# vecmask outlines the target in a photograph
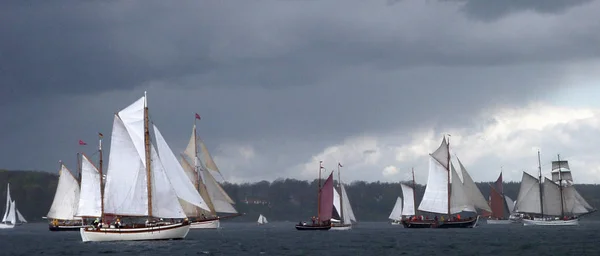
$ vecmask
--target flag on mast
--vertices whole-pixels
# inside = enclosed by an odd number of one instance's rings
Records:
[[[79,145],[87,145],[87,143],[83,142],[85,141],[79,140]]]
[[[195,113],[195,118],[199,120],[201,119],[200,115],[197,113]]]

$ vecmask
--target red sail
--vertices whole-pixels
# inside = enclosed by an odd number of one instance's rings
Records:
[[[320,221],[328,221],[332,218],[333,204],[333,198],[334,194],[333,189],[333,171],[323,185],[320,191],[320,211],[319,213]]]
[[[499,177],[496,182],[495,181],[494,187],[498,193],[503,194],[503,189],[502,172]]]
[[[505,219],[504,212],[504,199],[502,195],[495,189],[491,187],[490,196],[490,201],[492,213],[492,217],[499,219]]]

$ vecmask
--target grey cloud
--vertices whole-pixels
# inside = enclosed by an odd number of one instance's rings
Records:
[[[478,19],[486,21],[493,21],[515,12],[532,11],[540,13],[553,14],[557,14],[565,12],[571,8],[592,2],[594,0],[571,0],[567,1],[559,0],[507,0],[503,1],[485,0],[441,0],[444,1],[454,1],[464,3],[463,10],[472,17]]]

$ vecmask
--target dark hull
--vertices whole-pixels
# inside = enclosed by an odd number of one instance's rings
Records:
[[[49,226],[49,230],[52,231],[78,231],[84,226]]]
[[[331,229],[331,226],[329,225],[314,226],[308,225],[297,225],[294,227],[298,230],[320,230],[325,231]]]
[[[441,228],[445,229],[450,228],[472,228],[476,226],[479,218],[479,215],[477,217],[469,220],[451,221],[437,222],[433,220],[417,221],[403,220],[402,223],[405,228]]]

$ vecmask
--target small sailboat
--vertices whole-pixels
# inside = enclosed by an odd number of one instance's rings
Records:
[[[417,216],[417,210],[415,207],[416,203],[416,199],[415,190],[416,185],[414,177],[414,170],[412,170],[412,186],[405,184],[400,183],[402,192],[404,199],[400,197],[397,198],[396,203],[389,217],[392,221],[392,225],[396,225],[403,224],[406,220],[410,221],[410,217]],[[415,218],[413,223],[409,223],[407,224],[413,227],[431,227],[428,224],[420,226]],[[408,217],[408,219],[403,219],[404,216]]]
[[[341,179],[340,172],[340,168],[342,165],[338,162],[338,174],[339,192],[334,187],[334,198],[333,200],[334,204],[334,208],[341,220],[331,219],[332,224],[331,226],[331,230],[350,230],[352,227],[352,221],[356,222],[356,217],[355,217],[351,206],[345,189]]]
[[[490,184],[490,204],[491,212],[489,217],[487,220],[487,224],[506,224],[515,223],[515,221],[510,219],[511,214],[513,214],[514,206],[513,200],[508,197],[509,196],[504,195],[503,191],[502,170],[500,175],[492,187]]]
[[[449,144],[445,137],[438,149],[429,155],[429,171],[427,184],[423,198],[418,208],[419,211],[446,215],[438,218],[437,214],[434,219],[430,219],[416,216],[408,220],[402,222],[405,228],[421,228],[425,227],[442,228],[472,228],[476,226],[480,215],[467,218],[461,218],[460,212],[472,212],[476,213],[476,209],[491,211],[490,207],[472,179],[458,158],[456,160],[458,161],[463,179],[461,180],[451,161]]]
[[[391,225],[401,225],[402,217],[402,209],[403,199],[399,196],[397,199],[395,204],[388,218],[391,220]]]
[[[13,228],[17,225],[19,225],[23,223],[28,223],[25,219],[21,214],[16,207],[16,203],[15,201],[11,199],[10,192],[10,184],[7,184],[7,201],[4,215],[2,220],[0,223],[0,229],[8,229]]]
[[[218,168],[204,143],[197,134],[196,124],[194,124],[192,134],[188,144],[185,150],[181,155],[180,161],[183,168],[188,177],[207,205],[208,211],[185,202],[181,202],[184,210],[191,223],[191,229],[215,229],[220,227],[220,220],[223,219],[236,217],[241,215],[237,211],[233,205],[235,203],[216,180],[212,173],[221,174]],[[225,213],[229,215],[218,215],[218,213]],[[200,119],[197,113],[195,120]]]
[[[552,161],[552,179],[545,178],[542,183],[540,152],[538,150],[538,179],[524,172],[523,175],[520,188],[515,207],[515,211],[527,215],[522,220],[524,226],[572,226],[579,225],[579,218],[584,215],[589,214],[596,211],[575,189],[568,161],[562,160],[558,157],[557,161]]]
[[[257,221],[258,225],[263,225],[268,223],[267,218],[261,214],[259,215],[261,216],[259,216]]]
[[[93,226],[79,229],[83,241],[124,241],[184,239],[188,233],[190,226],[179,200],[180,199],[202,208],[208,208],[183,171],[179,163],[155,125],[150,126],[146,93],[143,97],[114,115],[109,162],[103,194],[101,194],[102,208],[100,223],[95,223]],[[155,145],[151,140],[150,129],[154,132]],[[90,196],[84,199],[93,200]]]
[[[334,188],[333,185],[333,171],[326,180],[322,187],[321,184],[321,171],[325,169],[322,164],[322,161],[320,161],[319,175],[318,180],[318,204],[317,217],[312,216],[312,223],[308,224],[305,222],[297,224],[295,227],[298,230],[327,230],[331,229],[331,220],[333,209]]]
[[[77,180],[66,166],[61,161],[59,172],[59,179],[53,201],[48,213],[47,213],[46,218],[49,222],[49,231],[78,231],[83,226],[82,219],[74,216],[77,210],[80,193],[80,186]]]

